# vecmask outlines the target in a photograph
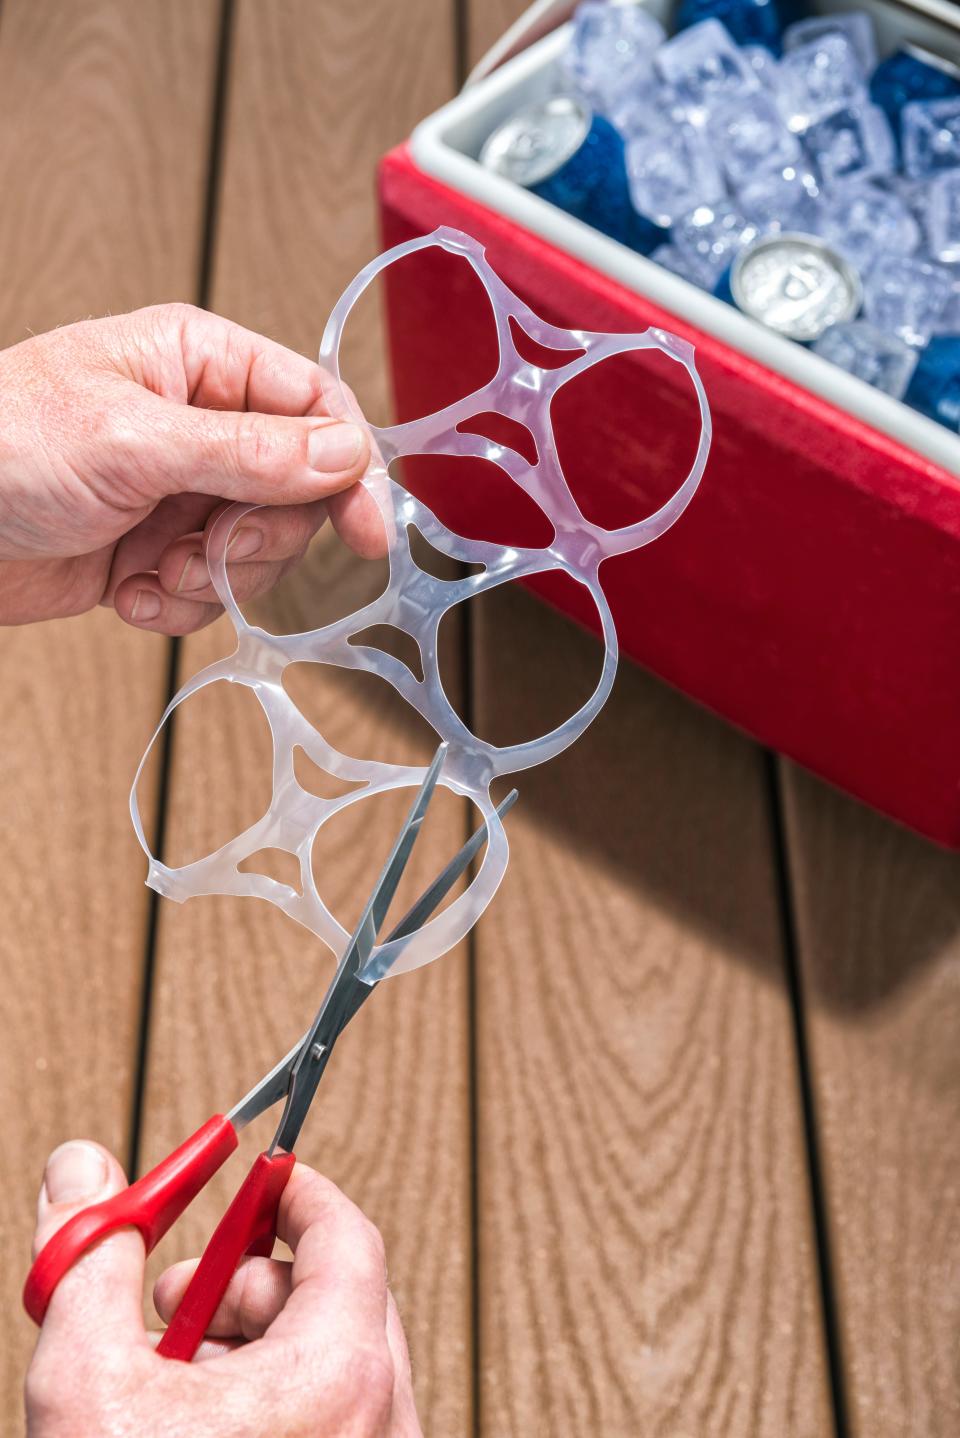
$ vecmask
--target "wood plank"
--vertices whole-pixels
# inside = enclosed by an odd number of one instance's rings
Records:
[[[828,1433],[831,1429],[789,1001],[784,978],[762,765],[756,748],[634,667],[623,665],[610,703],[572,751],[519,777],[520,800],[511,818],[512,868],[477,937],[480,1338],[480,1432],[499,1438],[599,1432],[610,1438]],[[563,619],[508,586],[480,600],[475,617],[477,731],[497,743],[543,733],[585,698],[599,674],[599,646]]]
[[[786,763],[783,770],[803,988],[838,1306],[845,1386],[852,1435],[889,1438],[909,1433],[944,1438],[960,1431],[960,1162],[960,856],[941,851]]]
[[[467,7],[466,40],[468,59],[468,69],[478,63],[480,59],[529,6],[530,0],[463,0]]]
[[[70,1135],[91,1134],[127,1156],[147,909],[143,861],[126,814],[126,792],[164,693],[167,643],[127,629],[103,610],[88,617],[0,633],[0,787],[5,797],[5,821],[0,841],[0,957],[6,992],[6,1027],[0,1051],[0,1086],[5,1094],[0,1141],[9,1161],[0,1231],[0,1406],[17,1432],[23,1371],[35,1336],[18,1302],[34,1220],[36,1191],[47,1149]],[[195,294],[218,6],[189,0],[145,0],[137,6],[110,0],[65,6],[52,0],[4,0],[0,36],[0,245],[0,343],[7,345],[72,319]]]
[[[451,93],[454,70],[452,7],[443,0],[345,7],[286,0],[282,5],[240,4],[237,9],[213,297],[214,307],[311,355],[316,353],[326,314],[344,284],[378,248],[372,170],[378,155]],[[419,1408],[426,1430],[451,1435],[471,1433],[469,1163],[466,955],[460,953],[427,970],[385,985],[344,1040],[299,1147],[300,1157],[331,1175],[367,1210],[385,1233],[393,1283],[413,1350]],[[163,908],[152,1032],[144,1159],[152,1161],[210,1109],[238,1094],[298,1035],[332,969],[317,942],[278,911],[251,901],[206,899]],[[257,723],[235,692],[226,695],[222,717],[185,714],[176,735],[170,818],[170,846],[223,840],[242,823],[267,760],[253,744]],[[358,685],[351,674],[315,673],[307,687],[311,716],[321,716],[328,738],[351,753],[426,759],[432,736],[408,727],[402,705]],[[259,611],[268,625],[317,623],[328,594],[346,607],[376,583],[379,573],[321,540],[300,575]],[[325,856],[324,881],[334,903],[349,913],[402,816],[405,796],[383,805],[370,801],[348,814]],[[385,401],[385,365],[376,324],[353,334],[346,374],[365,402],[376,409]],[[198,1250],[239,1179],[235,1162],[175,1233],[158,1261]],[[461,803],[440,806],[437,828],[418,845],[415,877],[425,881],[462,841],[465,817]],[[185,644],[182,671],[188,675],[230,643],[222,624]],[[245,1153],[264,1141],[262,1129],[245,1137]]]

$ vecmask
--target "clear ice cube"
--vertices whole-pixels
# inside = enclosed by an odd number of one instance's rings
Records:
[[[741,47],[741,55],[747,62],[755,77],[763,88],[775,91],[777,82],[778,63],[775,57],[764,45],[753,44]]]
[[[781,171],[759,174],[737,190],[737,201],[742,211],[757,228],[759,233],[766,235],[790,231],[815,234],[819,233],[819,213],[821,206],[819,187],[813,174],[802,166],[786,166]]]
[[[672,244],[663,244],[651,253],[649,258],[672,273],[702,288],[711,288],[712,278],[704,266],[695,264],[689,257],[684,255]]]
[[[864,181],[851,181],[835,186],[825,198],[820,217],[820,233],[863,274],[881,253],[911,255],[921,242],[921,230],[913,214],[896,194]]]
[[[890,173],[894,167],[896,155],[892,130],[884,112],[875,105],[864,104],[857,106],[837,109],[810,126],[804,135],[804,143],[808,153],[819,168],[823,181],[828,185],[844,180],[865,179]]]
[[[708,131],[717,156],[734,188],[747,183],[761,171],[778,171],[800,160],[802,149],[797,137],[788,130],[772,97],[761,91],[727,100],[713,114]]]
[[[931,253],[937,259],[945,263],[960,263],[960,169],[943,172],[930,183],[927,198],[926,225]]]
[[[708,203],[726,194],[723,177],[704,134],[688,122],[666,124],[659,132],[628,141],[626,148],[626,165],[633,202],[639,212],[665,227],[701,202]]]
[[[645,87],[653,77],[652,56],[666,37],[664,27],[646,9],[636,4],[611,4],[604,0],[585,0],[576,9],[570,43],[564,59],[564,67],[574,85],[587,95],[602,112],[609,113],[619,96],[626,91]]]
[[[929,340],[943,311],[951,298],[952,278],[942,267],[918,258],[884,254],[874,263],[864,283],[864,308],[866,315],[878,329],[888,334],[896,335],[909,345],[920,348]]]
[[[815,43],[827,35],[839,33],[849,42],[857,56],[864,75],[869,77],[877,63],[877,49],[875,28],[872,16],[863,11],[852,11],[828,16],[816,16],[798,21],[788,26],[783,32],[783,49],[786,54],[808,44]]]
[[[671,227],[670,240],[684,258],[708,275],[710,288],[729,267],[740,251],[758,237],[758,229],[737,209],[728,203],[722,202],[715,205],[700,204]]]
[[[749,64],[720,20],[708,19],[677,34],[657,51],[655,63],[663,79],[671,86],[691,121],[699,125],[705,124],[713,107],[720,101],[759,87],[759,82]]]
[[[960,166],[960,97],[925,101],[914,101],[904,106],[901,118],[903,160],[905,173],[913,178],[930,176],[943,170]]]
[[[816,41],[799,47],[783,57],[778,67],[777,80],[777,100],[785,120],[791,130],[801,132],[836,110],[865,103],[867,99],[866,78],[856,53],[846,36],[836,33],[828,33]]]
[[[918,360],[918,353],[899,338],[885,334],[866,321],[847,322],[830,326],[812,347],[815,352],[851,374],[897,399],[901,399],[905,393]]]
[[[960,279],[954,270],[951,274],[951,293],[934,326],[934,335],[941,335],[960,336]]]

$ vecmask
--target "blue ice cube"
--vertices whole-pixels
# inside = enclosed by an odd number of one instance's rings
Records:
[[[720,101],[759,88],[759,83],[751,68],[723,25],[715,19],[708,19],[676,35],[658,50],[654,61],[662,77],[672,88],[691,121],[699,125],[705,124],[712,108]]]
[[[915,101],[905,105],[901,118],[904,171],[911,177],[925,177],[960,165],[960,97],[928,101]]]
[[[816,16],[803,19],[787,27],[783,36],[783,51],[789,53],[807,44],[815,43],[828,34],[840,34],[846,38],[855,51],[864,75],[870,75],[877,64],[876,34],[872,16],[863,11],[851,11],[825,16]]]
[[[762,91],[730,99],[715,109],[708,131],[717,156],[734,188],[747,183],[759,173],[766,171],[780,171],[786,166],[799,162],[802,155],[802,149],[797,137],[788,130],[772,97]]]
[[[711,287],[730,266],[739,252],[758,237],[758,230],[736,207],[726,202],[719,202],[713,205],[701,204],[673,224],[670,233],[671,242],[682,256],[711,276]]]
[[[944,171],[930,183],[927,200],[926,224],[931,252],[936,259],[945,263],[960,263],[960,169]]]
[[[870,79],[870,92],[872,100],[884,110],[891,124],[898,146],[900,141],[902,111],[909,102],[960,95],[960,75],[952,67],[944,65],[938,56],[929,55],[915,47],[896,52],[880,62]]]
[[[602,112],[608,113],[624,91],[643,88],[651,82],[653,73],[652,55],[666,37],[664,27],[642,6],[635,4],[611,4],[604,0],[584,0],[576,9],[570,43],[564,59],[566,71],[576,86],[587,95]]]
[[[790,231],[817,234],[819,229],[820,192],[816,179],[810,171],[802,166],[787,166],[780,171],[759,174],[737,190],[737,201],[742,211],[757,228],[759,233],[766,235]]]
[[[866,321],[859,320],[830,326],[812,347],[815,352],[851,374],[897,399],[901,399],[905,393],[917,363],[918,353],[897,337],[885,334]]]
[[[890,125],[882,110],[870,103],[835,110],[810,126],[804,135],[804,142],[808,153],[819,168],[824,183],[828,185],[847,179],[862,179],[891,173],[895,160],[895,147]]]
[[[884,254],[875,262],[864,282],[864,309],[867,317],[883,332],[899,336],[907,344],[918,348],[925,345],[933,333],[939,318],[951,298],[952,278],[942,267],[919,258]]]
[[[882,253],[910,255],[918,248],[921,240],[920,226],[912,213],[896,194],[865,181],[848,181],[833,188],[825,198],[821,211],[819,232],[861,272],[866,272],[875,259]]]
[[[659,132],[628,141],[626,148],[626,165],[633,202],[639,212],[660,225],[667,226],[701,202],[709,203],[725,194],[725,184],[711,148],[702,131],[685,122],[669,122]]]
[[[777,94],[781,112],[792,131],[802,132],[822,118],[839,109],[862,104],[867,100],[865,75],[854,48],[845,36],[837,33],[829,33],[814,42],[803,45],[785,55],[779,64],[777,76]]]

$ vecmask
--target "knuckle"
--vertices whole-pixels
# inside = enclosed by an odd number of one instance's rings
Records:
[[[284,435],[278,426],[265,423],[259,416],[246,416],[240,421],[237,433],[237,464],[241,471],[249,471],[261,476],[267,475],[283,466],[285,455]]]
[[[356,1395],[361,1413],[366,1420],[367,1430],[374,1434],[379,1433],[384,1421],[389,1417],[393,1401],[395,1378],[393,1364],[387,1347],[384,1343],[380,1345],[361,1346],[354,1349],[347,1360],[346,1388]]]

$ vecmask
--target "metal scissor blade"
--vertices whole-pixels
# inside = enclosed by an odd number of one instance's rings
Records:
[[[395,893],[419,833],[447,751],[446,743],[439,746],[421,784],[418,794],[396,839],[379,878],[367,902],[292,1068],[284,1111],[269,1150],[271,1154],[279,1147],[291,1153],[329,1057],[332,1045],[347,1020],[350,1007],[344,996],[358,980],[356,976],[372,952],[378,932]]]
[[[440,904],[474,858],[487,837],[487,825],[483,822],[434,881],[416,901],[387,937],[386,943],[408,937],[418,930]],[[235,1105],[227,1116],[238,1131],[286,1095],[289,1089],[291,1073],[309,1035],[305,1033],[284,1058]],[[357,977],[350,986],[351,1001],[348,1005],[340,1027],[349,1022],[376,987],[379,980],[369,983]],[[497,807],[496,813],[502,819],[514,804],[518,796],[517,790],[512,790]]]
[[[453,858],[401,919],[384,942],[389,943],[408,937],[420,929],[468,867],[488,837],[487,823],[483,822]],[[512,789],[494,811],[502,819],[518,799],[518,790]],[[383,974],[365,980],[363,970],[357,975],[370,991],[387,975],[399,956],[398,951]]]

